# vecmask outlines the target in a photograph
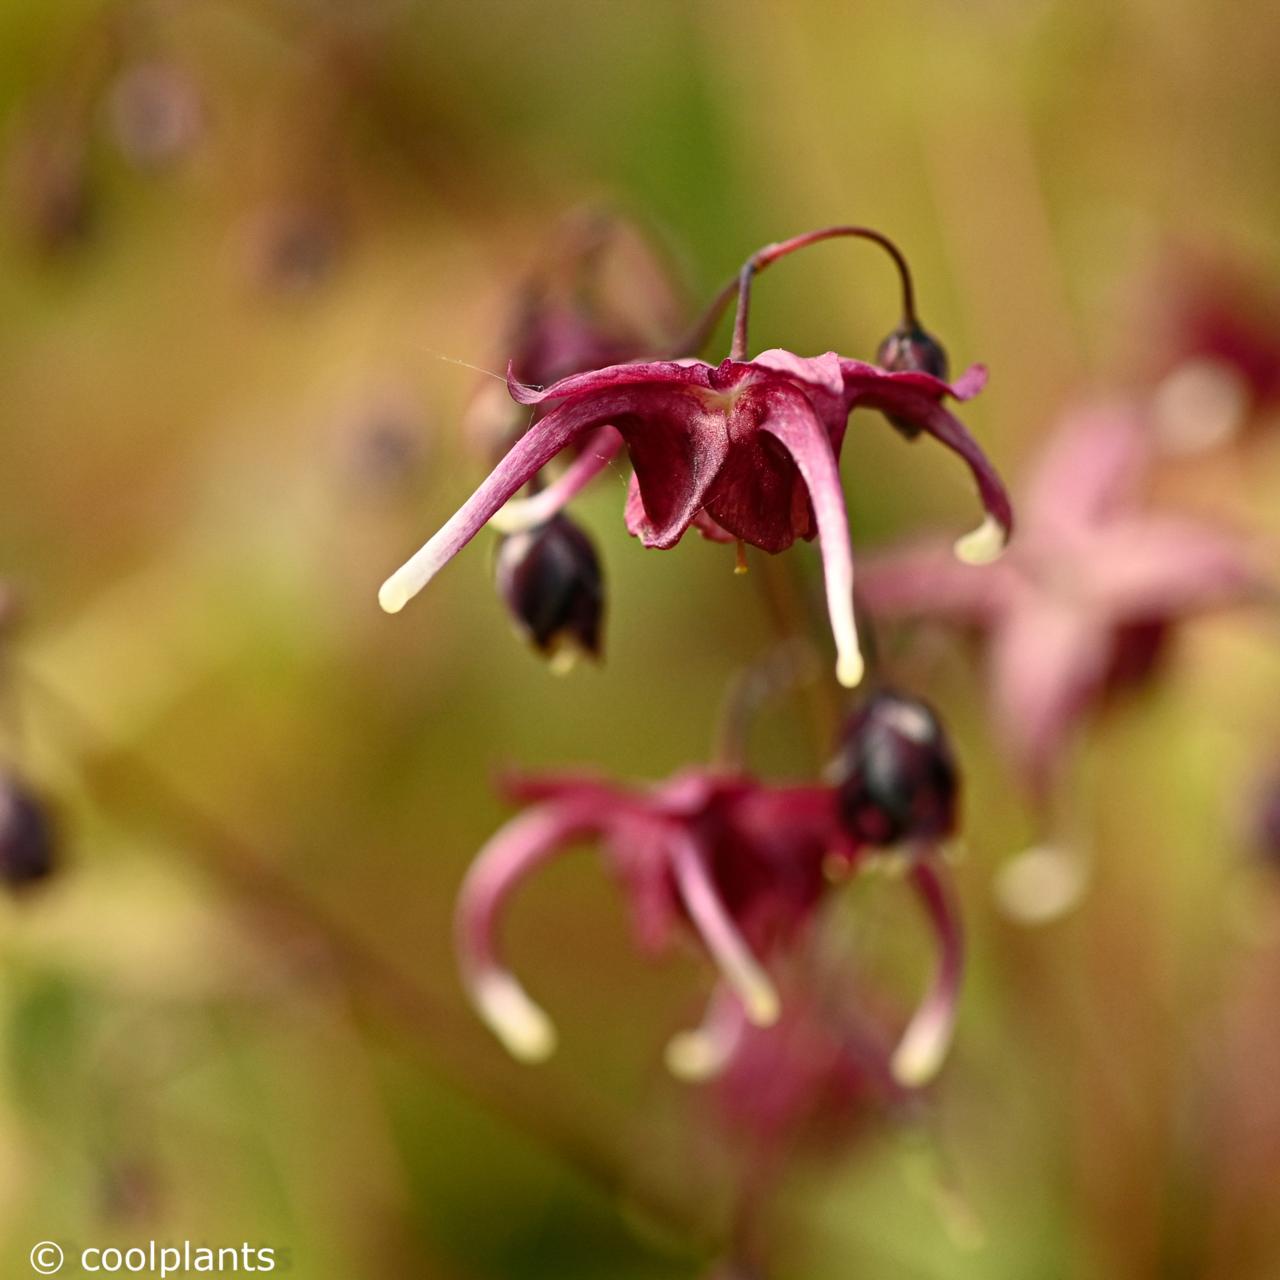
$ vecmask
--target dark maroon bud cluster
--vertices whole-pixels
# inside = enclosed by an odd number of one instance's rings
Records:
[[[959,779],[957,766],[949,741],[935,712],[925,702],[888,689],[871,696],[846,722],[834,768],[843,826],[856,841],[881,848],[907,841],[943,839],[955,830]]]
[[[904,323],[892,331],[881,343],[877,351],[876,361],[882,368],[895,373],[923,372],[946,382],[949,374],[949,361],[945,350],[940,342],[917,324]],[[921,427],[899,416],[889,414],[889,421],[907,438],[914,438],[920,434]]]
[[[0,884],[16,891],[45,878],[53,871],[55,864],[55,843],[53,829],[46,804],[23,782],[10,772],[0,773]]]
[[[551,655],[586,653],[596,658],[600,654],[604,599],[603,572],[596,550],[585,532],[568,517],[560,513],[543,524],[504,537],[498,551],[495,570],[497,590],[520,629],[539,651]]]

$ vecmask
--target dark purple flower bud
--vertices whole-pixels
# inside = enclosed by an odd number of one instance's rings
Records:
[[[891,846],[904,841],[931,840],[946,837],[955,829],[959,775],[952,750],[938,717],[928,705],[907,695],[885,690],[873,696],[855,712],[846,724],[834,769],[844,827],[855,840],[873,846]]]
[[[1258,850],[1263,859],[1275,867],[1280,868],[1280,775],[1276,775],[1262,790],[1258,800],[1258,807],[1255,817],[1255,837]]]
[[[1103,692],[1108,695],[1117,696],[1144,685],[1159,671],[1162,663],[1167,656],[1172,635],[1172,626],[1166,619],[1139,619],[1116,628],[1113,634],[1113,649],[1103,681]]]
[[[246,218],[242,235],[242,252],[245,272],[252,284],[267,293],[283,296],[302,296],[315,290],[333,273],[342,250],[343,229],[336,213],[315,203],[303,200],[264,206]]]
[[[0,778],[0,883],[12,890],[20,890],[48,876],[55,867],[53,828],[44,802],[12,773],[1,773]]]
[[[86,159],[86,144],[81,129],[42,115],[17,131],[7,157],[6,173],[9,201],[18,222],[19,231],[38,252],[53,255],[84,241],[90,233],[94,210]]]
[[[944,348],[934,337],[917,325],[904,323],[890,333],[881,343],[877,351],[876,363],[888,371],[898,373],[923,372],[945,382],[948,378],[949,362]],[[889,421],[905,438],[912,439],[920,434],[920,426],[903,417],[889,415]]]
[[[582,529],[565,515],[556,515],[544,524],[506,536],[499,547],[495,570],[497,587],[513,618],[537,649],[558,659],[571,658],[581,651],[598,658],[600,651],[604,596],[602,568],[594,546]]]

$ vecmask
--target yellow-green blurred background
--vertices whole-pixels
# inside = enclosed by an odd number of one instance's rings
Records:
[[[378,612],[376,586],[467,494],[480,473],[457,428],[481,367],[500,371],[508,296],[567,207],[603,200],[652,230],[693,300],[706,298],[761,242],[850,219],[888,229],[910,254],[925,315],[959,364],[986,360],[993,382],[964,416],[1013,477],[1066,398],[1104,386],[1139,387],[1170,258],[1185,249],[1245,266],[1261,289],[1278,278],[1280,14],[1264,0],[913,3],[495,0],[10,0],[0,7],[0,102],[6,158],[0,273],[0,570],[24,602],[9,648],[5,753],[57,801],[66,867],[46,888],[0,909],[0,1270],[26,1276],[31,1244],[271,1244],[305,1278],[694,1277],[711,1261],[705,1238],[659,1222],[653,1200],[711,1220],[724,1188],[688,1154],[705,1105],[660,1072],[662,1038],[696,1012],[707,975],[691,955],[651,968],[632,952],[618,896],[586,857],[568,860],[522,894],[509,934],[512,959],[561,1022],[564,1051],[544,1069],[509,1065],[464,1008],[451,957],[451,902],[468,859],[506,814],[491,785],[501,767],[580,764],[651,778],[704,758],[727,677],[769,643],[769,619],[725,549],[692,537],[673,553],[643,553],[621,524],[622,480],[610,472],[579,505],[608,565],[607,662],[558,679],[512,635],[489,582],[490,538],[481,538],[401,617]],[[968,649],[946,638],[909,671],[951,719],[968,772],[963,896],[974,950],[957,1045],[926,1136],[890,1132],[788,1182],[781,1276],[912,1280],[1275,1280],[1280,1265],[1280,900],[1246,860],[1239,806],[1280,740],[1276,634],[1223,618],[1185,634],[1169,681],[1106,721],[1080,763],[1073,815],[1099,860],[1094,893],[1070,918],[1036,932],[1007,923],[990,904],[992,869],[1036,834],[983,718],[980,676]],[[896,318],[893,276],[868,248],[815,248],[759,282],[753,344],[868,356]],[[843,461],[857,545],[972,522],[970,488],[952,459],[870,422],[852,435]],[[1193,505],[1276,528],[1280,451],[1275,438],[1171,472],[1167,488]],[[898,887],[856,889],[847,912],[868,962],[909,999],[928,956]],[[802,714],[765,717],[753,743],[761,770],[796,777],[821,761]],[[129,97],[128,76],[159,65],[160,126]],[[986,1244],[959,1230],[938,1187],[954,1183]],[[814,580],[813,549],[797,548],[795,571]]]

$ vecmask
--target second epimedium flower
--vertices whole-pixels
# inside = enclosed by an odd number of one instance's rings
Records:
[[[504,528],[546,521],[624,450],[634,470],[626,510],[627,527],[646,547],[666,549],[677,544],[691,524],[709,538],[749,545],[774,555],[801,539],[819,539],[829,615],[837,653],[837,677],[845,686],[857,684],[863,673],[853,606],[853,561],[838,458],[852,410],[861,407],[879,410],[905,435],[928,434],[959,454],[971,470],[987,515],[980,530],[956,544],[960,557],[979,562],[998,555],[1012,528],[1012,511],[1001,480],[973,438],[943,403],[977,394],[986,372],[975,365],[951,385],[921,366],[938,362],[908,359],[900,353],[936,345],[919,324],[910,275],[900,252],[885,237],[864,227],[833,227],[768,246],[753,255],[710,310],[713,318],[736,296],[737,308],[731,354],[717,366],[676,351],[676,357],[608,365],[536,388],[509,377],[510,395],[536,418],[466,503],[379,591],[382,608],[396,613],[558,454],[574,445],[586,445],[563,476],[503,521]],[[890,253],[901,274],[904,318],[885,349],[894,367],[887,368],[830,353],[808,359],[779,348],[748,358],[748,320],[752,280],[769,264],[813,243],[841,235],[871,240]]]
[[[771,1026],[783,1013],[775,969],[805,948],[829,894],[879,850],[896,849],[937,944],[938,960],[932,988],[901,1036],[891,1060],[892,1076],[904,1085],[920,1085],[937,1073],[951,1039],[959,997],[963,950],[959,913],[940,845],[954,832],[958,776],[942,726],[927,705],[904,694],[880,691],[849,718],[829,780],[815,783],[767,783],[742,770],[688,769],[655,786],[633,786],[586,774],[514,779],[506,791],[524,810],[493,837],[477,857],[463,885],[457,908],[457,946],[465,985],[479,1013],[516,1058],[537,1062],[552,1053],[557,1039],[551,1022],[504,963],[498,938],[501,919],[512,893],[534,872],[576,844],[595,842],[629,902],[637,943],[648,954],[664,951],[682,931],[700,943],[719,974],[702,1024],[671,1039],[666,1062],[682,1078],[704,1078],[718,1073],[733,1056],[746,1026]]]

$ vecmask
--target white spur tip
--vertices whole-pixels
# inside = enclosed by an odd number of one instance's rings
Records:
[[[836,667],[836,676],[840,685],[846,688],[856,687],[863,679],[865,672],[865,662],[860,651],[855,647],[851,651],[843,653],[838,656]]]
[[[557,1040],[555,1029],[545,1012],[535,1004],[512,978],[502,974],[492,974],[477,982],[474,993],[476,1004],[483,1019],[513,1057],[522,1062],[537,1063],[547,1060],[555,1051]]]
[[[979,527],[958,539],[954,546],[955,555],[962,563],[978,566],[987,564],[999,559],[1005,548],[1006,536],[1004,528],[989,514]]]

